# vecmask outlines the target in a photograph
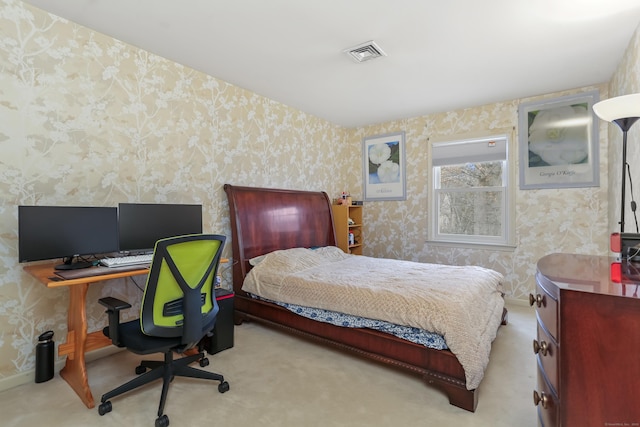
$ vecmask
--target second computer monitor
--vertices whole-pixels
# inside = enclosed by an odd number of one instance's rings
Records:
[[[153,251],[156,241],[164,238],[182,235],[202,233],[202,206],[191,204],[156,204],[134,203],[120,203],[118,207],[118,222],[119,250],[123,252],[138,253]]]

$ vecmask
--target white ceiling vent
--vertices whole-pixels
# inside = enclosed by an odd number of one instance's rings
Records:
[[[359,45],[343,50],[343,52],[347,54],[351,57],[357,62],[362,62],[374,59],[383,56],[387,56],[385,52],[373,41],[369,41]]]

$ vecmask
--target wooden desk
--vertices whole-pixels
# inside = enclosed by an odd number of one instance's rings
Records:
[[[68,330],[65,343],[60,344],[58,348],[58,356],[67,356],[65,367],[61,370],[60,375],[73,389],[88,408],[92,408],[96,405],[89,386],[84,353],[111,345],[111,341],[100,331],[87,333],[86,300],[87,291],[90,284],[108,280],[146,274],[150,271],[146,268],[127,271],[122,271],[106,274],[73,279],[57,279],[55,273],[53,264],[40,264],[23,267],[25,271],[49,288],[68,287],[70,292],[70,297],[67,322]]]
[[[69,287],[70,297],[67,322],[68,330],[65,343],[60,344],[58,348],[58,356],[67,356],[65,367],[61,370],[60,375],[73,389],[88,408],[93,408],[95,403],[89,386],[84,353],[111,345],[111,340],[100,331],[87,333],[86,302],[86,296],[90,284],[115,279],[147,274],[149,270],[148,268],[139,268],[134,270],[124,271],[120,270],[104,274],[72,279],[62,279],[55,275],[54,264],[25,265],[24,270],[34,277],[48,288]],[[220,264],[228,263],[228,259],[221,258]]]

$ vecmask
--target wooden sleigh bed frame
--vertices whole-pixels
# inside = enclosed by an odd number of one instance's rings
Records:
[[[478,390],[467,390],[464,370],[455,355],[449,350],[436,350],[398,338],[392,335],[365,328],[346,328],[305,318],[275,304],[250,298],[242,289],[244,279],[251,268],[250,259],[276,250],[303,247],[336,246],[336,242],[330,198],[323,192],[301,191],[233,186],[225,183],[224,189],[228,198],[232,233],[234,308],[235,323],[240,324],[245,320],[253,320],[313,339],[318,342],[353,352],[363,357],[409,371],[422,377],[426,383],[438,387],[446,393],[451,404],[474,413],[478,402]],[[506,324],[506,308],[503,313],[502,324]]]

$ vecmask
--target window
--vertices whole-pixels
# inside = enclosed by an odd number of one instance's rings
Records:
[[[430,229],[430,240],[440,242],[464,243],[494,245],[510,245],[512,234],[511,228],[512,198],[512,174],[508,155],[509,139],[508,135],[500,135],[439,142],[434,142],[431,146],[431,160]]]

